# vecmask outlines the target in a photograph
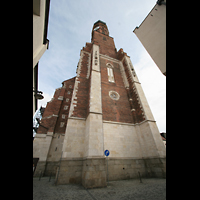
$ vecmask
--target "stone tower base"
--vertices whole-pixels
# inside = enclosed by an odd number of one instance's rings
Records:
[[[106,187],[107,186],[106,177],[106,162],[105,158],[84,158],[82,159],[73,159],[61,160],[60,169],[57,175],[58,176],[57,183],[58,184],[71,184],[69,183],[81,184],[86,188]]]
[[[132,179],[139,178],[139,172],[141,177],[146,178],[166,178],[166,158],[150,158],[132,159],[126,158],[128,159],[114,158],[110,158],[108,161],[109,180],[111,181],[128,179]]]
[[[89,158],[77,159],[73,159],[61,160],[60,168],[57,181],[57,184],[82,184],[86,188],[107,187],[107,165],[106,158]],[[121,180],[139,178],[139,172],[141,177],[146,178],[166,178],[166,158],[143,158],[139,159],[119,158],[108,158],[108,165],[109,181]]]
[[[106,187],[107,186],[106,177],[106,162],[105,158],[88,158],[83,161],[82,182],[82,185],[86,188],[102,187]]]

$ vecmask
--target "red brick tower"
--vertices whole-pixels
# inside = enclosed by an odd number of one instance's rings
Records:
[[[87,43],[80,53],[80,59],[77,68],[77,76],[69,80],[63,82],[63,86],[55,91],[54,97],[47,105],[39,128],[34,141],[34,156],[39,158],[39,162],[35,173],[42,171],[46,174],[52,173],[57,174],[57,184],[78,183],[82,183],[86,188],[99,187],[105,187],[107,174],[106,162],[104,152],[107,148],[110,152],[108,166],[109,176],[109,180],[115,180],[133,178],[137,178],[138,170],[143,177],[161,177],[165,176],[165,148],[161,139],[157,126],[150,109],[137,76],[134,69],[129,56],[122,49],[116,50],[113,38],[109,36],[109,32],[106,23],[99,20],[93,25],[91,43]]]

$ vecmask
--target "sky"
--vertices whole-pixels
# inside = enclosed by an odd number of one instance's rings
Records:
[[[56,88],[61,87],[63,81],[76,76],[76,69],[80,56],[80,50],[85,46],[86,42],[91,42],[91,34],[93,25],[96,21],[100,20],[106,23],[109,31],[109,35],[114,38],[115,45],[118,51],[121,47],[130,57],[134,68],[140,82],[160,132],[166,132],[166,78],[161,72],[141,43],[133,31],[137,25],[138,27],[151,10],[156,5],[156,0],[101,0],[50,0],[50,7],[47,39],[49,39],[49,48],[43,55],[39,61],[38,70],[38,90],[43,92],[44,100],[38,100],[38,109],[41,105],[45,107],[47,102],[50,101],[54,94]]]

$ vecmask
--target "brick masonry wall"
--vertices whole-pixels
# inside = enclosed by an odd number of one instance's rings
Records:
[[[65,132],[65,128],[66,128],[69,110],[70,109],[71,99],[73,91],[75,79],[75,76],[74,78],[67,80],[62,83],[64,87],[56,89],[53,99],[49,102],[48,102],[42,118],[40,123],[41,125],[38,129],[37,134],[46,134],[48,130],[48,132],[66,133]],[[64,123],[62,127],[60,127],[61,123],[62,122]],[[65,115],[65,117],[63,120],[62,115]],[[63,100],[62,98],[63,96]]]
[[[67,123],[68,116],[70,108],[72,95],[73,93],[74,84],[75,80],[75,76],[74,78],[67,80],[62,83],[65,88],[63,88],[64,93],[63,96],[64,97],[61,105],[60,108],[59,114],[56,125],[55,130],[56,133],[65,133],[65,131]],[[61,123],[62,122],[64,123],[63,127],[60,127]],[[62,115],[65,115],[65,118],[63,119]]]
[[[100,61],[101,72],[102,88],[102,102],[103,118],[104,120],[121,122],[130,123],[138,123],[144,121],[144,118],[142,109],[137,98],[137,93],[133,90],[134,84],[131,78],[127,67],[124,59],[123,64],[128,82],[129,82],[129,89],[126,89],[123,82],[122,75],[120,72],[119,64],[115,62],[101,58]],[[110,57],[116,59],[121,60],[128,54],[123,51],[122,47],[117,53],[115,46],[113,38],[107,35],[102,33],[101,28],[100,31],[93,31],[92,38],[92,43],[99,45],[100,49],[100,54],[106,55]],[[110,62],[114,67],[113,71],[114,75],[115,83],[108,82],[107,66],[105,65]],[[111,99],[109,96],[109,91],[115,91],[119,93],[120,99],[116,101]]]
[[[120,68],[119,64],[103,58],[100,59],[101,67],[101,76],[102,98],[102,102],[103,120],[110,121],[122,122],[129,123],[133,123],[133,120],[127,94],[126,89],[124,86],[123,80],[121,75]],[[115,83],[112,83],[108,81],[108,77],[107,68],[106,64],[109,63],[113,65],[114,67],[113,71]],[[116,91],[120,96],[119,100],[115,100],[111,99],[109,95],[109,91]]]
[[[113,58],[117,58],[117,54],[114,42],[114,39],[113,38],[106,35],[100,33],[96,31],[94,31],[93,36],[93,42],[94,44],[99,45],[100,49],[100,54],[108,55],[109,56]]]
[[[78,85],[78,89],[76,97],[77,97],[74,109],[72,116],[73,117],[86,118],[88,110],[89,88],[89,81],[90,83],[88,76],[88,65],[91,63],[89,59],[89,54],[84,52],[83,51],[83,56],[81,61],[80,72],[79,77],[77,77],[77,80],[80,81]]]
[[[145,120],[142,109],[138,100],[137,94],[134,88],[134,84],[131,78],[131,76],[124,58],[123,63],[124,68],[127,79],[129,83],[129,89],[125,89],[119,64],[110,60],[104,58],[100,58],[101,79],[102,95],[102,102],[103,120],[120,122],[131,123],[137,123],[141,122]],[[100,54],[106,55],[110,57],[115,59],[122,60],[124,56],[128,56],[121,48],[117,53],[116,51],[114,42],[113,38],[101,33],[97,31],[93,31],[92,43],[87,43],[85,47],[81,51],[83,54],[80,62],[80,72],[77,76],[77,81],[79,81],[78,88],[74,105],[75,105],[73,112],[72,117],[86,118],[88,114],[89,110],[90,79],[91,67],[91,63],[92,56],[88,57],[92,51],[92,45],[93,43],[99,45],[100,49]],[[67,122],[75,80],[75,77],[69,80],[62,82],[65,87],[59,88],[55,91],[54,98],[48,103],[44,113],[41,123],[44,126],[40,126],[37,133],[47,133],[47,131],[54,131],[58,133],[64,133],[66,128]],[[115,83],[108,82],[107,66],[106,65],[108,62],[114,66],[113,70]],[[120,99],[116,101],[110,98],[109,91],[115,91],[119,93]],[[63,96],[64,100],[58,100],[59,96]],[[65,124],[60,128],[61,123]],[[65,115],[65,119],[63,119],[62,115]],[[69,101],[65,102],[68,97]],[[70,84],[72,87],[68,88]],[[54,116],[58,114],[58,117]],[[64,107],[67,106],[67,109]]]
[[[135,88],[133,80],[132,82],[130,71],[129,72],[127,64],[124,58],[123,62],[122,62],[124,67],[126,76],[129,84],[129,89],[127,89],[127,92],[129,99],[133,99],[131,100],[130,101],[130,105],[131,109],[135,109],[132,111],[132,115],[133,117],[134,123],[139,123],[145,120],[145,118],[143,114],[142,107],[140,105],[139,100],[139,96],[138,98]]]
[[[85,52],[91,53],[92,45],[92,43],[88,43],[88,41],[85,46],[85,47],[82,48],[82,50],[87,51]]]

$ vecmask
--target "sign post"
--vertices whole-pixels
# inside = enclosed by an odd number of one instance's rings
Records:
[[[104,153],[107,158],[107,182],[109,182],[109,178],[108,167],[108,157],[110,153],[109,150],[105,150],[105,152]]]

